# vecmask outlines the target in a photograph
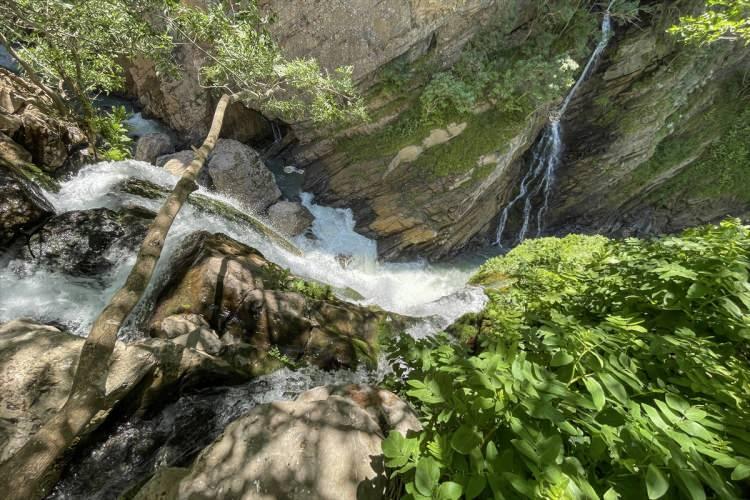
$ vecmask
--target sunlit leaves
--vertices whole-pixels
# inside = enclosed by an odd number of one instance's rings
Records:
[[[309,58],[286,58],[268,31],[269,19],[264,17],[254,2],[233,3],[219,0],[205,9],[199,9],[178,5],[169,10],[165,18],[170,33],[178,43],[189,43],[201,48],[199,52],[205,55],[205,63],[201,68],[202,85],[215,88],[234,96],[246,104],[270,114],[292,120],[307,118],[319,123],[365,119],[365,111],[352,80],[352,67],[342,67],[330,72],[320,67],[316,60]]]
[[[739,498],[738,484],[750,477],[750,438],[748,412],[750,385],[750,353],[745,335],[750,325],[747,300],[750,245],[750,231],[734,220],[658,240],[610,242],[600,238],[535,239],[486,264],[476,280],[503,286],[489,292],[490,302],[480,318],[472,320],[480,353],[442,337],[417,342],[407,338],[394,351],[412,370],[396,383],[424,417],[420,443],[408,461],[413,468],[400,472],[409,490],[416,464],[426,455],[440,463],[439,483],[456,482],[468,498],[486,498],[503,495],[544,498],[687,498],[702,500],[708,496]]]
[[[750,43],[750,0],[707,0],[704,11],[697,15],[682,16],[679,24],[671,28],[670,32],[677,35],[683,40],[690,43],[706,44],[715,42],[719,40],[735,40],[744,39],[745,44]]]

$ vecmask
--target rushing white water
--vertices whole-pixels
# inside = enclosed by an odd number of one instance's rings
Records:
[[[135,112],[125,122],[130,136],[135,137],[139,137],[154,133],[169,133],[169,129],[156,120],[144,118],[141,112]]]
[[[472,269],[430,265],[424,262],[400,263],[379,263],[374,242],[354,232],[354,220],[350,210],[334,209],[315,205],[310,195],[304,194],[304,202],[316,217],[312,229],[314,238],[298,237],[295,242],[305,253],[302,257],[280,248],[247,225],[202,212],[186,204],[178,216],[168,236],[163,254],[144,303],[164,279],[170,257],[187,235],[199,230],[224,233],[239,241],[259,249],[269,260],[289,269],[293,274],[327,283],[336,288],[354,290],[362,296],[361,303],[372,304],[397,313],[430,318],[433,328],[442,328],[465,312],[480,310],[486,300],[480,289],[465,286]],[[0,271],[0,322],[22,316],[63,323],[78,334],[86,334],[94,318],[116,290],[123,284],[135,256],[129,251],[114,255],[118,263],[110,275],[96,281],[33,268],[28,263],[12,262]],[[137,204],[155,211],[161,202],[117,192],[116,186],[128,178],[143,179],[170,189],[178,179],[166,171],[142,162],[126,161],[101,163],[86,167],[64,184],[59,192],[47,194],[57,213],[103,207],[115,209],[128,204]],[[201,188],[199,194],[239,207],[235,200]],[[139,317],[137,311],[130,325],[123,329],[125,338],[136,337],[141,334],[133,330]],[[449,304],[442,298],[453,297]]]
[[[522,242],[528,235],[534,210],[534,201],[541,193],[542,199],[541,205],[536,212],[536,236],[540,235],[544,227],[544,219],[549,207],[549,203],[556,172],[561,162],[563,149],[561,120],[582,83],[588,79],[601,55],[606,48],[613,34],[609,7],[603,17],[601,28],[601,38],[578,79],[570,90],[559,108],[550,116],[550,120],[532,151],[528,170],[521,182],[518,194],[506,205],[501,213],[496,236],[496,245],[503,247],[503,238],[510,213],[518,202],[523,202],[521,225],[517,235],[509,244]]]

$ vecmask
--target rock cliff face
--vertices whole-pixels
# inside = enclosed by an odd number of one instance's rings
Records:
[[[419,255],[434,259],[450,255],[471,244],[492,242],[500,211],[516,193],[531,149],[547,117],[543,111],[527,116],[507,110],[481,107],[469,118],[430,126],[414,124],[419,92],[432,73],[452,65],[467,42],[493,17],[515,24],[507,29],[508,47],[518,42],[518,34],[529,20],[527,1],[472,0],[458,1],[408,0],[300,1],[291,9],[282,0],[263,0],[262,6],[278,15],[273,29],[282,47],[290,56],[314,56],[327,68],[353,64],[355,78],[367,96],[373,122],[339,131],[312,130],[303,123],[288,124],[292,133],[285,140],[284,156],[306,170],[304,189],[314,192],[320,203],[354,208],[358,231],[377,239],[380,256],[391,259]],[[708,49],[687,49],[664,31],[696,2],[640,2],[647,7],[637,24],[628,25],[615,18],[615,37],[590,80],[583,85],[565,117],[565,155],[557,177],[546,224],[546,233],[601,232],[612,235],[645,234],[674,230],[726,216],[747,214],[750,209],[750,187],[741,172],[748,167],[747,149],[742,146],[747,105],[734,106],[730,103],[746,103],[747,85],[741,79],[748,66],[748,49],[737,44],[720,43]],[[210,98],[199,88],[189,68],[187,78],[173,84],[157,82],[152,75],[134,73],[134,90],[149,109],[186,134],[193,133],[194,116],[210,116]],[[423,76],[387,89],[395,66]],[[166,106],[173,97],[150,92],[157,87],[168,93],[187,93],[192,106]],[[507,224],[511,231],[519,221],[516,213]]]
[[[750,68],[750,50],[740,44],[720,43],[708,48],[690,48],[679,44],[665,32],[670,20],[654,18],[648,30],[629,28],[617,37],[598,71],[582,89],[566,124],[566,152],[548,220],[548,232],[586,232],[622,236],[674,232],[689,226],[715,221],[727,216],[746,216],[750,213],[750,152],[747,144],[749,111],[747,72]]]

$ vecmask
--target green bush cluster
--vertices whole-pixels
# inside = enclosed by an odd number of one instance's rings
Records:
[[[103,143],[101,154],[103,159],[111,161],[121,161],[131,158],[132,140],[128,134],[128,129],[124,123],[128,117],[128,113],[124,106],[114,106],[110,112],[101,112],[94,117],[91,127],[102,139]]]
[[[525,498],[568,499],[747,498],[750,493],[750,412],[750,282],[750,229],[733,220],[688,231],[681,235],[646,241],[634,239],[611,241],[601,237],[572,236],[528,241],[504,256],[486,262],[474,279],[485,286],[490,300],[484,312],[459,328],[467,343],[445,337],[416,341],[405,336],[389,348],[397,360],[393,384],[420,412],[424,430],[408,437],[394,432],[382,443],[388,469],[404,486],[404,498]]]
[[[560,97],[572,85],[579,66],[575,61],[585,58],[589,51],[588,44],[596,30],[600,13],[591,11],[591,3],[572,0],[556,0],[534,3],[530,22],[522,26],[523,37],[516,40],[511,32],[517,28],[516,13],[504,12],[478,35],[463,52],[460,59],[450,70],[435,74],[422,92],[420,101],[423,119],[435,122],[443,121],[445,117],[468,112],[479,102],[491,102],[504,111],[523,111],[528,113],[543,104]]]

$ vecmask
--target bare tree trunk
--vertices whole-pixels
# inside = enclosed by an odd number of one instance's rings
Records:
[[[229,96],[223,95],[216,107],[211,128],[201,148],[196,151],[195,157],[161,208],[156,218],[150,227],[138,254],[137,259],[123,287],[119,289],[96,320],[82,348],[70,395],[61,410],[24,444],[20,450],[0,466],[0,498],[26,499],[40,498],[49,493],[53,467],[58,459],[88,425],[91,420],[103,407],[109,364],[120,327],[141,298],[151,278],[173,221],[190,194],[197,189],[196,179],[219,136],[225,112],[230,100]]]

